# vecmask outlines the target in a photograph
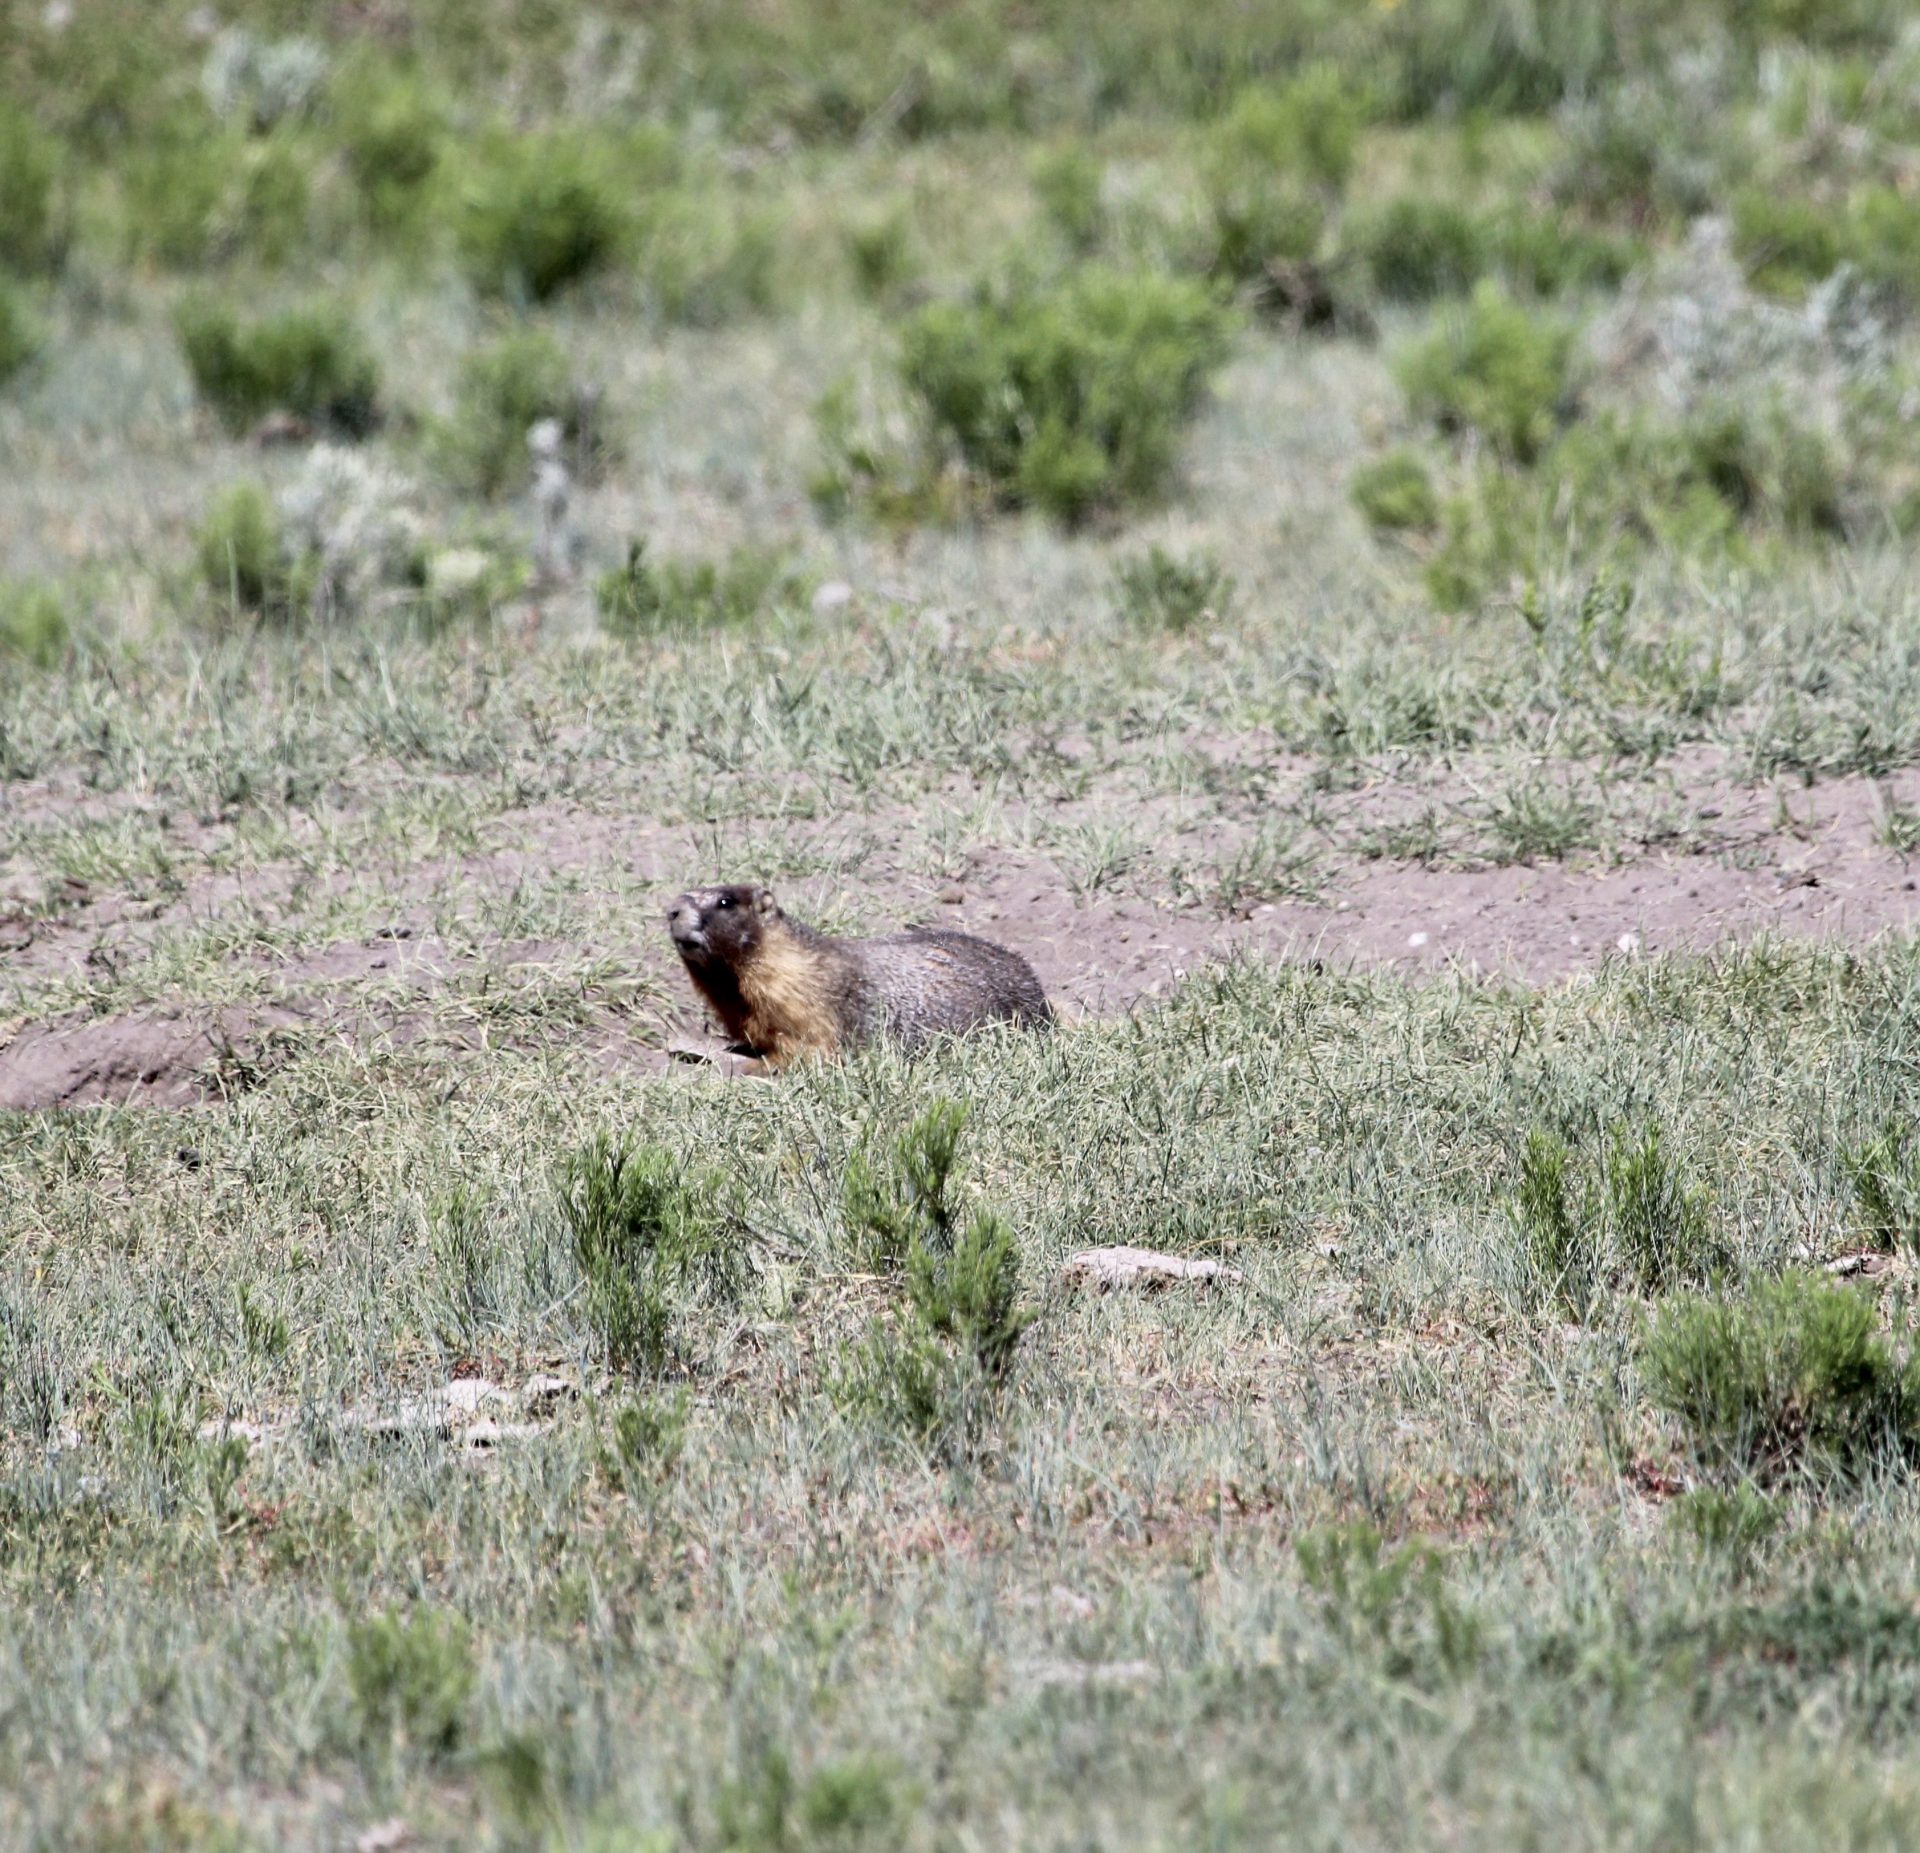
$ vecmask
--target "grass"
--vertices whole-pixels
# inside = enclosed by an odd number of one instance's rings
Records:
[[[1812,952],[1615,979],[1582,996],[1455,992],[1243,969],[1193,984],[1160,1013],[1045,1043],[972,1046],[911,1069],[883,1057],[759,1091],[635,1079],[582,1093],[572,1058],[501,1052],[471,1101],[434,1111],[418,1083],[484,1072],[473,1055],[326,1056],[195,1125],[192,1168],[167,1115],[14,1122],[4,1168],[20,1275],[9,1291],[9,1587],[67,1590],[50,1619],[14,1622],[8,1645],[30,1672],[87,1649],[88,1684],[33,1680],[8,1751],[12,1792],[44,1812],[103,1805],[37,1761],[89,1708],[153,1770],[176,1766],[188,1726],[138,1673],[171,1640],[202,1718],[250,1721],[219,1757],[280,1838],[399,1809],[429,1836],[448,1836],[516,1770],[541,1818],[585,1825],[626,1808],[662,1830],[687,1813],[708,1836],[784,1756],[799,1790],[845,1763],[916,1772],[956,1704],[981,1725],[949,1771],[885,1784],[910,1840],[975,1815],[991,1772],[1032,1834],[1098,1809],[1053,1771],[1065,1743],[1211,1730],[1224,1767],[1263,1795],[1276,1738],[1330,1726],[1369,1692],[1392,1709],[1396,1782],[1365,1737],[1342,1759],[1359,1792],[1325,1788],[1301,1764],[1286,1793],[1326,1824],[1431,1823],[1460,1805],[1441,1746],[1538,1706],[1509,1780],[1463,1801],[1496,1834],[1567,1807],[1630,1808],[1611,1756],[1568,1788],[1559,1750],[1628,1692],[1639,1720],[1616,1756],[1644,1760],[1702,1706],[1718,1719],[1717,1772],[1763,1751],[1822,1768],[1832,1752],[1744,1676],[1768,1651],[1703,1660],[1687,1641],[1819,1580],[1827,1536],[1818,1490],[1787,1488],[1766,1564],[1736,1587],[1701,1583],[1690,1537],[1586,1523],[1617,1506],[1619,1423],[1642,1449],[1660,1445],[1655,1408],[1607,1411],[1633,1298],[1577,1339],[1525,1324],[1539,1360],[1518,1374],[1471,1338],[1511,1303],[1498,1139],[1547,1094],[1574,1124],[1637,1094],[1684,1100],[1680,1134],[1717,1141],[1720,1196],[1758,1278],[1845,1195],[1836,1149],[1816,1145],[1836,1088],[1891,1099],[1912,1030],[1909,966]],[[607,1328],[544,1157],[590,1140],[596,1120],[659,1146],[662,1178],[709,1165],[778,1262],[731,1323],[698,1312],[691,1404],[618,1403],[605,1432],[585,1413],[477,1468],[435,1440],[379,1444],[325,1426],[347,1402],[443,1375],[435,1309],[474,1263],[427,1234],[430,1192],[462,1174],[494,1239],[480,1355],[595,1361]],[[1005,1217],[1036,1309],[992,1451],[930,1470],[844,1389],[837,1350],[939,1298],[845,1271],[843,1202],[808,1180],[844,1174],[866,1128],[908,1124],[957,1092],[973,1102],[957,1168],[923,1180],[950,1228]],[[1224,1244],[1260,1288],[1242,1303],[1059,1301],[1042,1283],[1092,1228],[1108,1239]],[[1806,1679],[1870,1743],[1900,1714],[1898,1676],[1838,1639]],[[222,1465],[192,1435],[208,1407],[300,1401],[319,1426]],[[1200,1794],[1154,1769],[1120,1778],[1111,1802],[1170,1844]],[[1033,1602],[981,1607],[970,1597],[980,1551]],[[1529,1021],[1555,1052],[1505,1068],[1484,1058]],[[1867,1588],[1897,1534],[1898,1494],[1883,1493],[1885,1538],[1846,1572]],[[175,1804],[228,1818],[227,1791],[173,1776]],[[908,1576],[876,1592],[857,1566],[874,1551],[904,1552]],[[1773,1148],[1812,1137],[1800,1184],[1782,1196]],[[724,1680],[704,1655],[739,1627],[755,1646]],[[127,1196],[148,1205],[135,1241],[92,1207]],[[1568,1656],[1616,1660],[1606,1686],[1566,1685]],[[815,1538],[819,1474],[834,1488],[835,1543]],[[861,1678],[823,1718],[816,1694],[852,1664]],[[724,1721],[747,1703],[764,1735],[736,1743]],[[1264,1834],[1273,1803],[1253,1799],[1234,1832]],[[1461,1416],[1461,1399],[1500,1413],[1497,1438]],[[50,1458],[30,1438],[64,1426],[78,1441]],[[1210,1696],[1224,1679],[1238,1695],[1224,1734]],[[1806,997],[1822,998],[1826,1037],[1804,1034]],[[329,1100],[352,1122],[300,1132]],[[1573,1594],[1580,1577],[1612,1592],[1598,1610]]]
[[[1911,122],[1896,8],[1722,5],[1075,6],[827,7],[412,9],[407,32],[235,0],[220,53],[174,4],[27,10],[0,57],[0,296],[21,357],[0,394],[0,1161],[0,1845],[485,1847],[1905,1846],[1917,1796],[1911,1383],[1920,958],[1900,919],[1920,795],[1920,607],[1913,590]],[[733,1081],[667,1052],[701,1024],[658,922],[672,891],[754,878],[835,931],[953,922],[1032,950],[1063,1005],[1058,1029]],[[1097,1242],[1227,1261],[1245,1283],[1143,1296],[1069,1289],[1062,1263]],[[1697,885],[1701,908],[1845,930],[1667,956],[1660,909]],[[441,1399],[560,1380],[465,1427]],[[1535,949],[1539,982],[1486,967],[1511,927]],[[525,428],[550,416],[570,441],[536,483]],[[1722,265],[1687,230],[1702,213],[1730,226]]]

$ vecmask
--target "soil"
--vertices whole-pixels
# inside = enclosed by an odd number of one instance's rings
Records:
[[[1237,955],[1317,960],[1336,968],[1492,973],[1546,985],[1613,961],[1777,935],[1858,943],[1920,925],[1920,867],[1878,840],[1887,800],[1920,800],[1920,775],[1879,787],[1854,779],[1785,792],[1733,784],[1702,769],[1684,794],[1692,825],[1678,846],[1655,839],[1584,860],[1462,868],[1336,853],[1315,863],[1315,899],[1260,902],[1234,915],[1175,905],[1121,885],[1076,898],[1056,861],[1038,852],[996,848],[973,856],[962,874],[942,880],[904,850],[904,819],[863,816],[858,892],[886,898],[865,910],[874,923],[939,924],[1006,942],[1030,959],[1066,1019],[1123,1013],[1208,963]],[[661,932],[641,918],[619,944],[588,946],[526,941],[461,952],[446,943],[445,884],[497,895],[530,876],[611,874],[664,900],[686,880],[713,878],[690,832],[640,819],[555,808],[514,817],[512,847],[388,872],[396,904],[390,925],[270,965],[272,1002],[241,1005],[179,997],[154,1010],[0,1024],[0,1111],[124,1103],[165,1107],[222,1102],[265,1080],[318,1038],[407,1042],[429,1036],[452,1054],[530,1041],[563,1045],[607,1072],[741,1073],[741,1062],[687,1063],[692,1048],[720,1055]],[[290,869],[275,866],[249,874],[209,873],[160,900],[77,887],[50,913],[0,901],[0,971],[23,979],[107,970],[138,959],[167,927],[281,904],[297,887]],[[632,976],[615,991],[589,986],[566,1022],[470,1028],[435,1017],[435,1000],[482,961],[498,970],[561,968],[590,956]],[[1338,797],[1336,844],[1434,799],[1434,788],[1382,784]],[[847,902],[854,878],[834,874],[783,886],[782,901],[804,917]],[[1246,823],[1201,819],[1180,845],[1218,854],[1248,832]]]

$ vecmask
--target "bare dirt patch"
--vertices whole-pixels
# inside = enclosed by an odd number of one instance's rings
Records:
[[[227,1098],[261,1082],[292,1054],[291,1032],[301,1019],[293,1011],[227,1008],[60,1021],[27,1027],[0,1049],[0,1110],[14,1111],[109,1104],[178,1107]]]
[[[1058,849],[976,845],[958,875],[936,873],[916,811],[864,814],[857,873],[828,851],[846,835],[845,820],[780,826],[788,854],[823,871],[777,883],[783,900],[803,917],[844,916],[851,897],[874,930],[921,922],[973,931],[1021,950],[1069,1018],[1125,1012],[1211,962],[1238,955],[1322,961],[1343,969],[1462,970],[1549,984],[1613,959],[1692,951],[1767,934],[1855,943],[1920,926],[1915,867],[1886,843],[1888,814],[1920,802],[1920,774],[1883,784],[1841,779],[1807,789],[1740,786],[1703,765],[1686,767],[1687,831],[1668,840],[1624,838],[1566,861],[1453,863],[1370,858],[1359,846],[1369,826],[1406,815],[1415,783],[1385,779],[1339,794],[1319,825],[1311,899],[1183,902],[1152,871],[1079,893]],[[223,961],[222,979],[242,973],[261,996],[245,1002],[193,996],[190,979],[136,1011],[51,1014],[0,1033],[0,1109],[213,1103],[259,1083],[315,1039],[429,1045],[457,1060],[514,1048],[564,1049],[601,1073],[713,1072],[670,1060],[672,1045],[707,1028],[657,920],[669,895],[690,880],[765,873],[712,867],[712,832],[555,804],[502,816],[498,842],[475,852],[297,880],[285,866],[203,873],[164,903],[130,907],[114,892],[88,894],[0,951],[12,974],[105,971],[136,965],[168,930],[294,906],[334,883],[368,883],[387,923],[363,936]],[[567,881],[615,900],[600,913],[606,936],[493,937],[484,926],[503,897],[539,881]],[[1229,857],[1253,825],[1220,806],[1133,805],[1169,858]],[[1274,815],[1287,815],[1299,766],[1275,764]],[[1128,809],[1116,792],[1080,800],[1093,820]],[[1440,773],[1417,788],[1460,802]],[[743,855],[769,831],[741,826]],[[1014,836],[1034,822],[1014,807]]]

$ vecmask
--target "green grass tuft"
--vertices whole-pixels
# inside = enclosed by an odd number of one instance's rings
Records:
[[[969,302],[931,306],[910,320],[903,334],[901,373],[936,443],[949,448],[994,500],[1075,522],[1100,508],[1151,499],[1164,492],[1172,476],[1181,439],[1226,348],[1227,322],[1219,309],[1196,283],[1090,267],[1053,286],[1022,285],[979,293]]]
[[[188,302],[176,313],[175,328],[197,394],[232,432],[244,432],[269,412],[285,412],[317,423],[344,437],[359,438],[370,434],[381,421],[379,366],[348,312],[335,305],[318,303],[249,321],[204,295]]]
[[[1651,1402],[1677,1420],[1699,1460],[1710,1470],[1750,1473],[1768,1480],[1801,1471],[1821,1479],[1855,1479],[1877,1467],[1907,1467],[1920,1449],[1920,1366],[1898,1360],[1878,1333],[1872,1300],[1812,1275],[1792,1274],[1754,1288],[1743,1298],[1688,1298],[1669,1303],[1657,1315],[1642,1346],[1641,1370]]]

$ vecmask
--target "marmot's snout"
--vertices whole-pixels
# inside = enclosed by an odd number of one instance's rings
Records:
[[[683,952],[705,950],[707,942],[701,909],[695,896],[689,893],[678,896],[671,904],[667,912],[668,928],[677,948]]]

